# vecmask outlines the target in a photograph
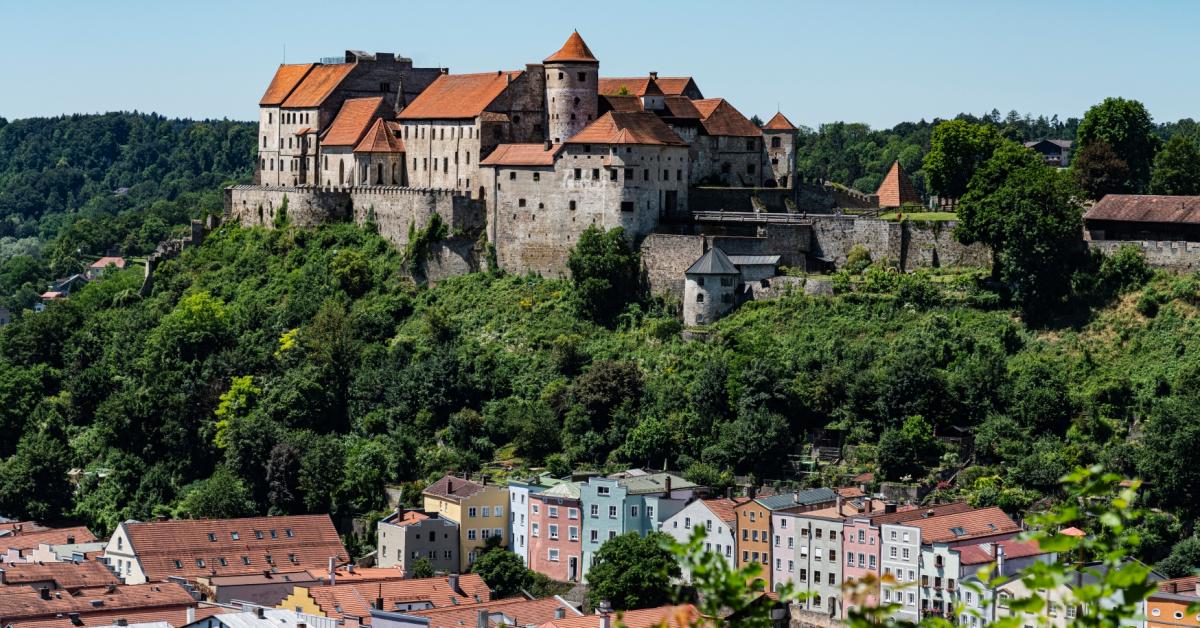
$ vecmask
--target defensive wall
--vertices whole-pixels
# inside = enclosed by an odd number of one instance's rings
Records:
[[[1200,270],[1200,242],[1172,241],[1136,241],[1114,240],[1089,240],[1088,245],[1094,250],[1098,250],[1107,255],[1111,255],[1122,246],[1131,245],[1139,248],[1145,257],[1147,264],[1153,267],[1163,268],[1177,272],[1190,272]]]

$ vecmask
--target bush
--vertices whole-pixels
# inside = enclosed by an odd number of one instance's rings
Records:
[[[854,245],[847,254],[847,260],[845,266],[845,270],[853,274],[857,274],[861,273],[872,264],[872,257],[869,249],[862,245]]]
[[[1152,277],[1153,272],[1147,264],[1141,249],[1137,245],[1129,244],[1120,247],[1111,255],[1105,256],[1100,265],[1098,282],[1100,290],[1107,296],[1114,296],[1134,290],[1144,285]]]

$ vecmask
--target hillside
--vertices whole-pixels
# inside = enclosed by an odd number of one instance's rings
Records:
[[[1177,423],[1198,406],[1194,383],[1200,375],[1199,277],[1163,277],[1095,312],[1086,325],[1049,331],[1027,329],[1007,310],[973,305],[971,278],[880,288],[829,298],[794,296],[749,304],[716,325],[709,342],[683,342],[673,313],[657,305],[633,306],[611,330],[578,317],[569,282],[474,273],[421,290],[400,278],[401,257],[378,236],[344,224],[311,231],[221,228],[203,245],[162,266],[152,296],[139,299],[140,270],[119,272],[36,314],[0,330],[0,433],[24,435],[0,440],[0,513],[37,518],[78,517],[101,533],[122,520],[165,512],[211,516],[261,512],[332,512],[338,516],[360,515],[384,507],[384,484],[424,480],[446,471],[548,465],[556,471],[624,464],[674,467],[701,483],[721,486],[736,472],[767,480],[795,479],[788,458],[813,429],[841,428],[852,460],[833,474],[873,469],[884,477],[943,478],[966,466],[942,491],[1015,511],[1056,493],[1058,477],[1073,465],[1102,462],[1123,473],[1155,474],[1151,494],[1189,527],[1195,511],[1186,454],[1195,437]],[[932,435],[954,435],[959,427],[975,435],[974,455],[946,447]],[[62,478],[71,466],[87,471],[74,494]],[[1139,432],[1158,440],[1145,449],[1129,438]]]

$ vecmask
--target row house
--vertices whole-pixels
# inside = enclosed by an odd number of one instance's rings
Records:
[[[447,573],[458,572],[461,563],[459,551],[459,527],[457,523],[437,513],[426,513],[415,510],[399,510],[379,521],[377,529],[377,566],[387,568],[399,568],[404,574],[409,574],[415,563],[423,559],[427,560],[436,572]]]
[[[704,499],[696,500],[665,521],[661,530],[683,544],[688,542],[695,528],[702,527],[706,532],[705,549],[714,552],[723,557],[732,569],[737,565],[736,515],[736,507],[751,500],[744,498]],[[691,575],[685,572],[682,577],[687,580]]]
[[[447,475],[430,485],[422,494],[425,513],[434,513],[457,524],[459,535],[459,569],[466,572],[472,563],[478,558],[490,537],[499,537],[500,546],[507,546],[509,530],[509,493],[506,487],[474,482],[463,478]]]
[[[607,477],[593,477],[580,487],[583,516],[583,577],[594,560],[596,554],[604,542],[619,535],[632,532],[641,535],[660,530],[662,523],[678,512],[696,497],[700,487],[677,476],[663,472],[650,472],[635,469]]]
[[[528,511],[529,521],[529,568],[560,582],[578,582],[582,575],[583,553],[583,522],[580,484],[576,482],[561,482],[542,491],[530,494]]]
[[[737,541],[736,564],[739,569],[752,564],[760,564],[763,568],[762,577],[765,590],[773,590],[771,539],[775,528],[771,516],[776,513],[813,511],[836,503],[837,493],[825,487],[762,497],[748,501],[735,507]]]
[[[531,495],[539,493],[561,482],[547,473],[528,480],[512,480],[508,482],[510,521],[509,549],[518,555],[527,566],[530,565],[528,525],[529,502]]]

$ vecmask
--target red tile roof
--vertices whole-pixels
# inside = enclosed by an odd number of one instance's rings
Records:
[[[509,625],[523,626],[538,625],[555,620],[555,612],[561,608],[569,616],[579,616],[579,612],[573,607],[563,603],[554,597],[533,600],[522,598],[513,598],[488,602],[406,612],[408,614],[429,618],[429,628],[461,628],[465,626],[473,627],[478,625],[478,615],[481,610],[486,610],[490,615],[502,614],[510,621],[502,622]],[[488,625],[499,625],[500,622],[492,620]],[[597,621],[595,617],[590,617],[593,622]]]
[[[129,609],[143,610],[167,607],[184,608],[195,605],[195,599],[178,583],[163,583],[159,584],[125,585],[116,587],[111,593],[102,589],[73,595],[60,591],[51,592],[49,601],[42,599],[38,591],[3,592],[0,596],[0,625],[6,625],[20,619],[44,619],[74,613],[108,612]]]
[[[613,613],[611,625],[615,626],[619,625],[628,628],[656,628],[662,626],[669,628],[687,628],[694,625],[705,625],[697,622],[701,615],[696,607],[690,604],[675,606],[666,606]],[[598,618],[593,615],[554,620],[543,624],[539,628],[594,628],[599,625]]]
[[[664,105],[668,116],[674,118],[680,118],[700,120],[703,117],[691,99],[680,96],[667,96],[664,100]]]
[[[599,99],[605,106],[600,109],[626,112],[642,110],[642,104],[641,99],[637,96],[600,95]]]
[[[444,577],[405,580],[401,578],[384,581],[362,582],[309,587],[307,591],[317,605],[326,616],[340,619],[349,616],[369,618],[371,608],[377,598],[383,598],[383,610],[394,609],[396,604],[419,602],[428,602],[435,608],[452,607],[456,605],[477,604],[476,595],[481,603],[491,600],[491,590],[478,574],[461,574],[457,585],[462,592],[451,589],[448,578]]]
[[[370,127],[373,120],[379,116],[383,107],[384,97],[369,97],[363,98],[347,99],[342,105],[337,115],[326,132],[322,141],[323,146],[355,146]]]
[[[693,103],[702,116],[702,124],[709,135],[725,136],[754,137],[762,136],[761,130],[729,103],[721,98],[694,100]]]
[[[897,160],[893,164],[881,183],[876,192],[879,198],[879,207],[900,207],[907,204],[920,204],[920,198],[907,175]]]
[[[90,268],[99,269],[103,269],[111,265],[121,269],[125,268],[126,264],[126,260],[122,257],[110,256],[102,257],[90,265]]]
[[[57,545],[71,543],[89,543],[98,540],[86,527],[80,526],[67,527],[69,528],[48,529],[32,532],[23,532],[14,536],[0,536],[0,548],[8,549],[27,550],[36,549],[40,544]],[[49,292],[45,294],[56,296],[47,297],[43,294],[43,298],[57,298],[65,295],[60,292]]]
[[[965,512],[912,520],[904,524],[921,529],[921,543],[949,542],[1019,532],[1021,527],[998,507],[989,507]]]
[[[480,166],[553,166],[556,154],[561,150],[561,145],[553,145],[548,149],[542,144],[501,144],[496,147],[491,154],[480,162]]]
[[[188,578],[216,575],[222,576],[259,573],[274,566],[303,569],[325,567],[332,556],[339,564],[349,557],[328,515],[298,515],[290,516],[216,520],[177,520],[140,523],[128,522],[121,524],[127,535],[130,547],[150,581],[161,581],[173,576]],[[273,564],[266,561],[267,556],[271,556]],[[227,559],[222,566],[220,558]]]
[[[386,523],[396,526],[401,527],[417,523],[431,518],[426,514],[417,510],[405,510],[399,517],[391,516],[385,519]]]
[[[643,96],[665,96],[664,92],[660,88],[657,83],[657,81],[652,78],[647,83]]]
[[[1160,581],[1158,589],[1160,592],[1186,595],[1194,597],[1198,597],[1197,590],[1197,585],[1200,584],[1200,576],[1195,575]]]
[[[844,487],[836,489],[837,493],[844,498],[862,497],[866,495],[859,487]]]
[[[598,92],[603,95],[620,95],[623,86],[628,95],[640,97],[645,94],[651,79],[648,75],[640,77],[603,77],[598,80]],[[692,77],[657,77],[654,81],[663,94],[670,96],[682,96],[692,81]]]
[[[113,626],[118,620],[123,619],[130,625],[143,623],[164,622],[176,627],[182,627],[188,623],[188,609],[183,607],[165,607],[151,610],[133,609],[80,614],[79,621],[82,626],[76,626],[68,616],[49,618],[17,621],[13,624],[22,628],[82,628]],[[193,621],[203,619],[216,615],[237,612],[236,609],[212,605],[201,605],[195,608]]]
[[[0,568],[3,572],[3,584],[0,584],[0,592],[5,591],[5,587],[20,586],[32,583],[52,581],[58,589],[76,589],[84,587],[114,585],[120,584],[120,581],[106,565],[96,561],[84,561],[79,563],[67,562],[32,563],[3,563]]]
[[[642,111],[638,112],[608,112],[567,141],[572,144],[614,144],[686,146],[686,143],[653,113]]]
[[[599,63],[576,29],[569,37],[561,48],[556,52],[545,59],[543,63]]]
[[[307,64],[288,64],[280,65],[266,91],[260,100],[260,106],[277,106],[283,103],[316,64],[309,63]]]
[[[451,475],[446,475],[429,486],[423,491],[423,495],[456,502],[484,490],[484,485]]]
[[[781,131],[795,131],[796,127],[780,112],[777,112],[763,127],[763,129]]]
[[[1018,541],[1008,540],[976,545],[970,545],[958,548],[960,555],[960,564],[965,565],[974,565],[990,563],[996,560],[996,547],[1003,547],[1006,559],[1013,559],[1039,555],[1044,553],[1036,541]]]
[[[355,567],[352,573],[343,567],[335,569],[334,576],[335,584],[345,584],[359,582],[377,582],[404,579],[404,573],[400,566],[394,567],[373,567],[363,568]],[[306,570],[309,576],[328,584],[329,577],[328,568],[324,569],[312,569]]]
[[[902,523],[920,518],[967,512],[971,510],[971,506],[965,502],[952,502],[952,503],[936,505],[924,508],[915,508],[901,509],[894,513],[875,512],[872,517],[872,523],[877,525]]]
[[[9,521],[5,522],[0,522],[0,538],[6,538],[9,536],[15,536],[21,534],[42,531],[52,529],[47,526],[41,524],[34,521]]]
[[[1085,220],[1103,220],[1136,222],[1200,224],[1200,196],[1134,195],[1108,194],[1088,210],[1084,216]]]
[[[721,520],[727,522],[731,522],[735,520],[736,516],[734,510],[735,507],[750,500],[744,497],[730,499],[726,498],[716,499],[708,499],[702,500],[704,505],[716,516]]]
[[[1060,533],[1067,536],[1078,537],[1083,538],[1081,537],[1087,536],[1085,532],[1076,527],[1069,527],[1059,531]]]
[[[478,117],[498,97],[504,92],[511,80],[515,80],[522,75],[523,71],[515,71],[488,73],[449,75],[441,75],[406,107],[396,118],[403,120],[432,119],[461,119]]]
[[[354,68],[356,64],[344,63],[343,64],[317,65],[305,76],[303,80],[291,93],[281,105],[286,108],[304,108],[320,106],[333,92]]]
[[[377,118],[375,122],[354,149],[354,153],[405,153],[405,143],[398,137],[389,125],[381,118]]]

